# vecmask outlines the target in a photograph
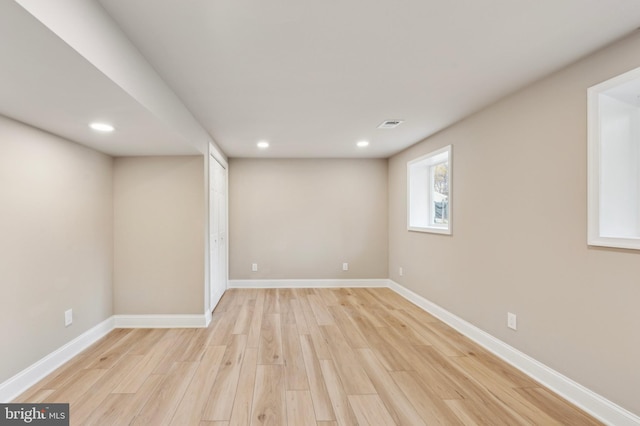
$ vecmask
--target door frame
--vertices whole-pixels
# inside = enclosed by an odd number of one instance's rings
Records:
[[[228,286],[229,274],[229,234],[228,230],[229,214],[229,207],[228,203],[229,197],[228,191],[229,185],[228,178],[229,163],[213,144],[209,144],[209,151],[205,158],[205,201],[206,205],[205,212],[205,265],[204,300],[204,309],[208,324],[211,319],[211,314],[215,306],[211,306],[212,292],[211,280],[212,276],[211,253],[210,222],[211,217],[210,213],[211,205],[210,195],[211,191],[211,181],[212,177],[210,172],[211,166],[211,161],[215,161],[219,163],[225,171],[224,205],[227,229],[226,234],[227,237],[223,247],[225,251],[226,268],[224,279],[224,285],[225,291]]]

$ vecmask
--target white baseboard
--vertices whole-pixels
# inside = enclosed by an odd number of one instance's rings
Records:
[[[621,407],[487,333],[434,303],[391,280],[383,279],[345,280],[229,280],[229,288],[326,288],[349,287],[388,287],[403,297],[441,320],[515,367],[606,424],[621,426],[640,426],[640,417]],[[196,328],[207,327],[211,320],[211,312],[198,315],[115,315],[102,322],[4,382],[0,384],[0,403],[9,402],[115,328]]]
[[[114,315],[84,333],[30,366],[4,382],[0,384],[0,404],[9,402],[85,349],[116,328],[206,328],[212,320],[211,311],[200,315]]]
[[[0,384],[0,402],[7,403],[15,398],[59,367],[107,334],[114,329],[114,322],[113,317],[110,317],[38,361],[4,382]]]
[[[393,281],[388,279],[389,287],[401,296],[438,318],[469,338],[534,379],[606,424],[618,426],[640,426],[640,417],[630,412],[554,370],[462,319],[436,304]]]
[[[174,314],[164,315],[160,314],[156,315],[113,315],[115,328],[203,328],[207,327],[211,317],[209,312],[209,321],[206,314]]]
[[[228,288],[357,288],[388,287],[389,279],[277,279],[259,280],[228,280]]]

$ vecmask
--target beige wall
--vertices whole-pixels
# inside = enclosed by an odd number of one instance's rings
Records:
[[[0,116],[0,333],[2,337],[0,361],[0,383],[109,317],[112,313],[112,159],[105,155]],[[73,308],[74,322],[69,328],[64,327],[64,312]]]
[[[205,217],[204,160],[202,156],[183,157],[137,157],[115,158],[114,167],[114,314],[202,314],[204,310],[204,251]]]
[[[387,278],[387,160],[231,159],[229,172],[230,279],[304,279]],[[251,263],[259,263],[259,272],[251,272]],[[349,262],[350,271],[342,271],[342,262]]]
[[[640,65],[640,33],[596,54],[517,93],[390,159],[389,168],[390,210],[390,277],[394,280],[618,404],[640,414],[640,308],[640,252],[586,247],[587,184],[586,89],[590,86]],[[453,144],[454,172],[454,209],[453,237],[406,231],[406,161],[448,144]],[[507,311],[518,314],[518,332],[510,331],[506,326]],[[404,267],[404,276],[397,275],[399,266]]]

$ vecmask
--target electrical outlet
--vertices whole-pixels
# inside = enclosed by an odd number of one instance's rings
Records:
[[[399,276],[403,276],[403,267],[399,267]]]
[[[67,327],[71,325],[73,321],[73,316],[72,309],[68,309],[70,310],[66,310],[64,314],[65,320],[65,327]]]
[[[258,265],[257,263],[253,263],[252,266],[252,270],[253,272],[257,272],[258,270]]]
[[[343,262],[342,269],[344,271],[348,271],[349,269],[349,264],[345,262],[344,264]]]
[[[515,330],[517,330],[517,318],[516,314],[515,314],[508,312],[507,322],[507,326],[512,329]]]

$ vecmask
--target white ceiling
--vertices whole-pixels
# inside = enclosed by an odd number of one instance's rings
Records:
[[[239,0],[97,0],[206,131],[230,157],[386,157],[413,144],[506,95],[633,31],[640,25],[640,5],[637,0],[460,0],[350,1]],[[136,154],[192,153],[194,149],[184,142],[185,135],[129,96],[132,92],[109,80],[109,73],[80,55],[13,2],[0,3],[0,112],[116,155],[128,155],[124,146]],[[86,129],[86,121],[98,115],[110,119],[121,131],[110,143],[123,145],[112,151]],[[386,119],[405,119],[404,124],[390,131],[375,128]],[[60,0],[48,15],[69,15],[77,12],[72,6],[65,9]],[[255,143],[265,138],[272,144],[267,151],[258,150]],[[363,138],[372,142],[367,149],[358,149],[354,144]],[[41,0],[17,0],[32,5]]]
[[[166,126],[120,88],[18,5],[11,1],[0,1],[0,114],[26,123],[114,156],[139,155],[161,155],[198,154],[197,150],[172,129]],[[114,134],[105,134],[93,131],[87,125],[93,121],[107,121],[117,126]]]

